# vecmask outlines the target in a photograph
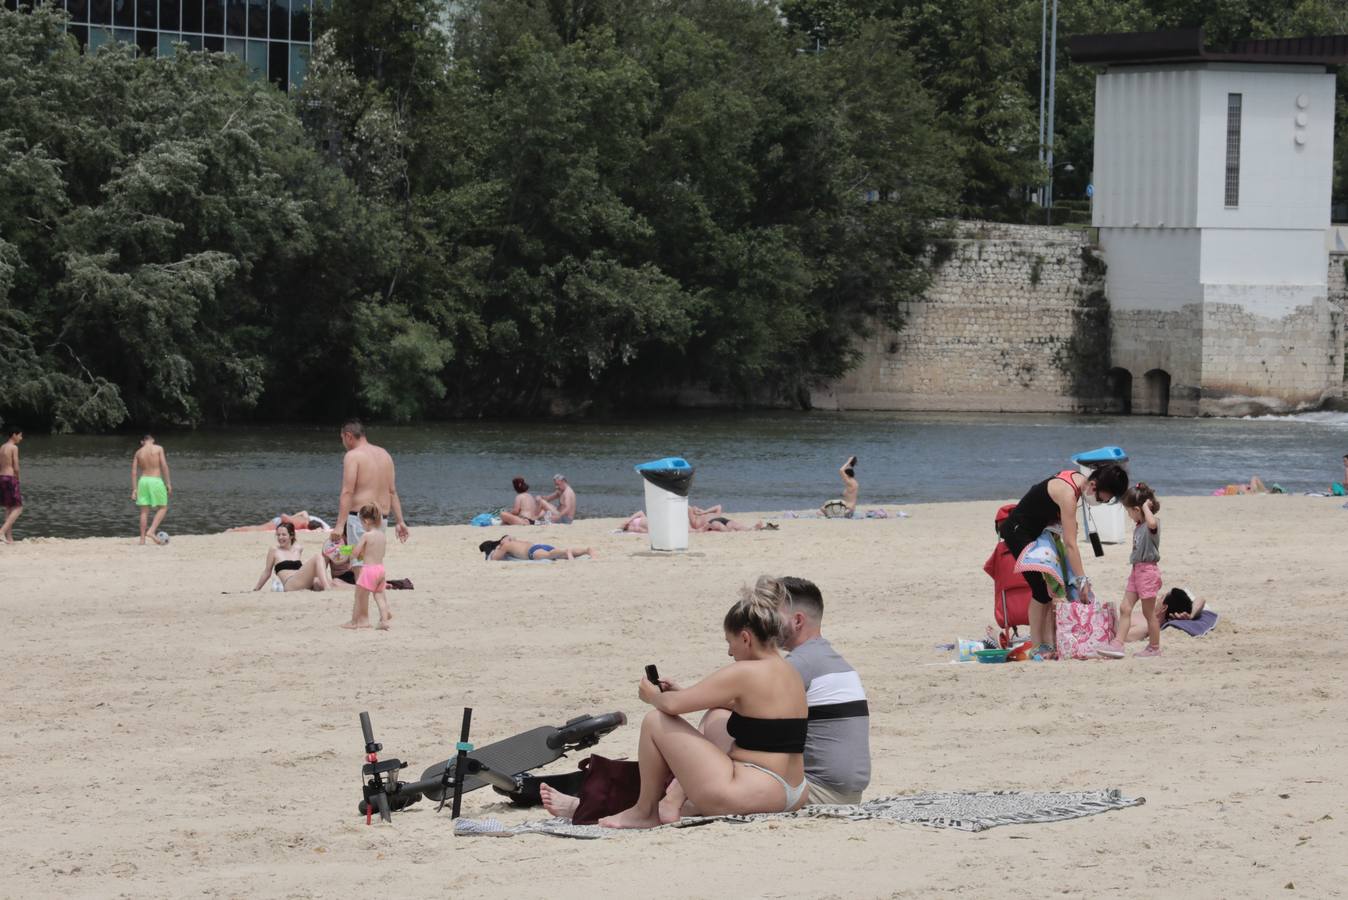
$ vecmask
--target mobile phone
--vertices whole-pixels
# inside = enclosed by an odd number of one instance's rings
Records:
[[[663,692],[664,689],[660,682],[658,671],[657,667],[653,664],[649,664],[645,666],[645,674],[648,681],[655,685]]]

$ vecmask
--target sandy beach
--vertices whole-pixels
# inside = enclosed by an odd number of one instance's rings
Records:
[[[616,519],[534,530],[540,541],[600,548],[601,560],[547,565],[484,564],[475,545],[500,530],[413,527],[411,542],[389,548],[389,575],[412,577],[416,591],[389,593],[395,616],[391,633],[342,631],[352,593],[250,593],[272,538],[264,533],[175,537],[167,548],[137,547],[134,539],[30,540],[0,550],[7,657],[4,769],[11,796],[1,833],[0,894],[16,897],[365,896],[913,897],[960,893],[1237,897],[1337,895],[1348,876],[1348,729],[1338,615],[1348,571],[1341,546],[1348,515],[1334,499],[1266,496],[1164,499],[1166,582],[1193,586],[1223,618],[1213,634],[1196,640],[1166,629],[1159,660],[954,666],[932,645],[978,635],[991,620],[991,581],[980,569],[993,543],[994,501],[904,507],[911,517],[869,521],[782,520],[780,532],[695,535],[689,555],[651,558],[645,536],[615,535]],[[476,744],[582,714],[624,710],[632,721],[594,748],[607,757],[634,755],[641,714],[635,686],[646,662],[686,684],[727,662],[718,624],[740,585],[765,572],[810,577],[824,590],[825,633],[860,672],[871,701],[874,775],[867,797],[927,790],[1118,788],[1146,805],[1056,824],[1001,827],[977,834],[879,822],[797,821],[622,834],[589,843],[534,835],[505,840],[453,837],[449,818],[424,801],[377,828],[356,816],[363,746],[356,715],[369,709],[385,754],[410,761],[410,775],[450,755],[464,704],[473,706]],[[1118,545],[1086,565],[1102,595],[1116,600],[1124,588],[1128,549]],[[520,822],[543,812],[511,809],[486,789],[466,796],[464,814]],[[318,552],[319,537],[304,537],[305,556]]]

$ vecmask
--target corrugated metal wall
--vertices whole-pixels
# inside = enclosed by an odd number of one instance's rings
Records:
[[[1103,73],[1097,78],[1093,224],[1098,227],[1196,227],[1199,132],[1199,73],[1197,69],[1163,70],[1136,69]]]

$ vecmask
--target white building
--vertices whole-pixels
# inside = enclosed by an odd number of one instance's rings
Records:
[[[1082,36],[1071,39],[1073,61],[1101,67],[1096,86],[1093,220],[1108,267],[1106,289],[1111,309],[1113,378],[1120,399],[1136,413],[1220,415],[1311,407],[1343,393],[1343,313],[1328,299],[1326,231],[1330,223],[1335,87],[1331,66],[1348,62],[1348,36],[1242,42],[1226,53],[1205,50],[1200,29],[1173,32]]]

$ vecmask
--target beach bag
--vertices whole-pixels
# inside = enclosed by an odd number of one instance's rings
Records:
[[[584,825],[595,824],[601,818],[619,813],[635,805],[640,795],[640,776],[638,763],[634,761],[614,760],[597,755],[592,755],[579,763],[579,767],[584,774],[578,795],[579,804],[572,818],[573,824]]]
[[[1056,637],[1055,642],[1058,659],[1096,659],[1095,645],[1112,641],[1115,637],[1117,613],[1111,604],[1100,603],[1090,591],[1090,597],[1080,601],[1066,601],[1055,604]]]

